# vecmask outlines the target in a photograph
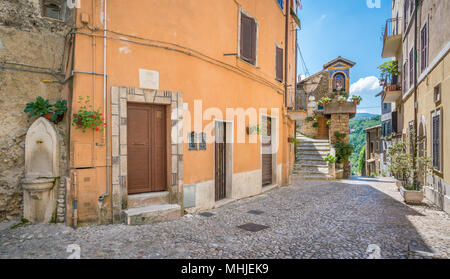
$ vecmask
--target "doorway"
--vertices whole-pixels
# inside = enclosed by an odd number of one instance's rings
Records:
[[[262,163],[262,186],[267,186],[273,184],[273,156],[272,143],[273,145],[272,136],[272,118],[264,116],[262,120],[262,125],[263,125],[261,138],[262,152],[261,165]]]
[[[329,128],[327,127],[327,123],[328,119],[324,117],[319,117],[318,120],[318,129],[317,138],[328,138],[329,136]]]
[[[157,105],[128,103],[127,115],[127,151],[128,156],[127,160],[128,178],[128,194],[134,194],[152,192],[167,191],[167,152],[166,107],[163,105]]]
[[[227,148],[226,143],[227,135],[226,122],[216,122],[215,127],[215,201],[219,201],[225,199],[227,195],[226,187],[227,185],[227,160]]]

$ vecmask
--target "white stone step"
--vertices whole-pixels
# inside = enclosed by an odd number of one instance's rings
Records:
[[[322,155],[318,154],[319,155],[300,155],[299,157],[300,161],[323,161],[323,159],[327,156],[326,154]]]
[[[167,191],[163,192],[158,192],[148,193],[138,194],[128,195],[128,208],[133,208],[144,207],[152,205],[157,205],[168,204],[169,202],[169,193],[170,192]]]
[[[292,175],[291,178],[291,180],[295,181],[310,180],[332,180],[332,176],[328,175]]]
[[[295,171],[302,172],[316,172],[327,173],[328,175],[329,170],[328,166],[324,165],[326,166],[305,166],[298,164],[300,165],[295,165],[293,170]]]
[[[297,164],[301,165],[302,166],[328,166],[328,163],[324,161],[321,159],[320,161],[316,160],[300,160]]]
[[[309,151],[313,150],[322,151],[328,151],[330,150],[330,146],[318,146],[310,145],[312,146],[304,145],[299,145],[301,146],[297,146],[296,149],[297,151],[301,150],[302,151]]]
[[[318,155],[322,156],[324,155],[325,157],[331,153],[329,151],[319,150],[300,150],[295,154],[300,155]]]
[[[151,224],[156,222],[160,222],[174,220],[180,218],[181,214],[181,207],[177,204],[163,204],[161,205],[152,205],[143,207],[133,208],[124,211],[127,225],[136,225]]]

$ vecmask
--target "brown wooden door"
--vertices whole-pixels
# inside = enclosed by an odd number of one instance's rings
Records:
[[[264,186],[272,184],[272,161],[273,157],[272,150],[272,127],[271,118],[265,118],[264,121],[265,129],[263,129],[262,142],[262,185]]]
[[[137,104],[128,103],[127,130],[127,146],[128,156],[127,160],[128,172],[128,193],[130,194],[150,192],[167,191],[167,178],[166,123],[166,111],[165,106]]]
[[[215,200],[218,201],[226,198],[226,122],[216,122],[216,129],[215,134],[216,138],[215,147]]]
[[[320,138],[328,138],[329,136],[329,130],[327,126],[327,123],[328,119],[323,117],[319,117],[318,120],[318,133],[317,137]]]

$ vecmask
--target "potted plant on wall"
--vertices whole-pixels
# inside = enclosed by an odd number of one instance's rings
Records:
[[[353,104],[360,105],[361,100],[362,102],[362,97],[358,96],[352,96],[352,101],[355,103]]]
[[[346,98],[344,96],[340,96],[339,98],[338,96],[338,103],[340,104],[344,104],[342,103],[346,102]]]
[[[341,141],[337,141],[334,147],[335,147],[337,160],[338,166],[338,168],[342,169],[344,167],[344,163],[348,161],[353,152],[353,147],[349,144],[347,144]]]
[[[399,73],[398,62],[398,61],[391,60],[384,63],[378,67],[376,68],[380,70],[380,81],[383,81],[383,84],[389,86],[397,86]]]
[[[64,115],[67,110],[67,100],[60,101],[59,99],[55,104],[50,104],[49,100],[44,100],[42,97],[38,96],[35,102],[31,102],[26,104],[26,109],[25,107],[24,112],[28,113],[29,118],[37,116],[46,118],[48,120],[56,124],[60,122],[64,117]]]
[[[25,107],[24,112],[28,113],[28,117],[30,118],[36,116],[40,116],[44,117],[48,120],[51,121],[52,113],[51,115],[51,110],[52,106],[49,101],[50,100],[45,100],[40,96],[38,96],[35,102],[31,102],[26,104],[26,109]]]
[[[89,105],[90,100],[89,96],[84,99],[83,97],[79,97],[79,102],[78,102],[81,106],[77,113],[73,114],[72,126],[73,126],[77,129],[81,129],[84,133],[88,129],[93,129],[94,131],[98,131],[102,132],[104,130],[104,126],[106,126],[102,113],[100,113],[100,109],[94,110],[93,109],[92,105]]]
[[[322,97],[321,100],[319,100],[318,104],[321,105],[329,105],[327,104],[331,103],[331,99],[327,97]]]
[[[421,204],[424,197],[423,188],[420,182],[414,179],[414,172],[418,173],[421,172],[424,176],[431,170],[431,158],[424,156],[417,156],[415,164],[414,164],[412,155],[406,152],[406,144],[403,142],[398,142],[391,147],[388,151],[388,156],[390,160],[389,170],[394,174],[397,179],[396,185],[404,199],[405,203],[414,204]]]

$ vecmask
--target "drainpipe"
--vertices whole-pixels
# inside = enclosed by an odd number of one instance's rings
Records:
[[[290,0],[286,1],[286,13],[285,32],[285,107],[287,107],[288,87],[288,48],[289,42],[288,44],[289,36],[289,23],[290,5]]]
[[[418,84],[417,73],[418,56],[417,47],[417,40],[418,16],[419,0],[415,0],[415,4],[414,19],[415,21],[414,28],[414,129],[413,152],[413,167],[416,166],[417,158],[417,129],[418,115],[417,117],[418,112],[417,89],[417,82]],[[418,180],[418,174],[415,167],[414,167],[413,172],[414,175],[413,178],[414,179],[413,184]]]
[[[72,215],[73,223],[73,228],[76,229],[77,229],[78,211],[77,205],[78,201],[78,197],[77,182],[77,174],[75,171],[73,174],[73,184],[74,190],[73,209],[73,217]]]

